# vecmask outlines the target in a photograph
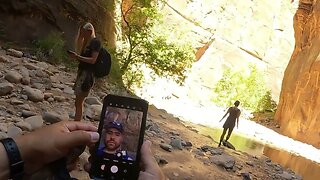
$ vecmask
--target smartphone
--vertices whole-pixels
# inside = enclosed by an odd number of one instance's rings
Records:
[[[100,137],[99,141],[95,144],[95,150],[92,154],[92,164],[90,174],[91,179],[101,179],[124,180],[128,179],[132,180],[137,179],[140,171],[139,165],[140,161],[140,150],[143,142],[146,123],[146,119],[148,108],[148,102],[142,99],[113,95],[108,94],[104,99],[98,130]]]

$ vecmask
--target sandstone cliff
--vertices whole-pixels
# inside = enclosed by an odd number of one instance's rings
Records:
[[[105,1],[106,3],[102,4],[102,1],[90,0],[57,0],[53,1],[39,0],[28,0],[28,1],[12,0],[8,1],[4,0],[0,0],[0,26],[1,36],[7,41],[30,43],[34,40],[47,36],[50,31],[56,31],[63,32],[69,46],[73,43],[74,36],[76,35],[79,24],[88,21],[93,22],[99,37],[108,42],[112,47],[115,43],[115,31],[112,8],[107,8],[112,6],[113,1]]]
[[[319,35],[320,31],[319,27],[320,21],[320,0],[300,0],[299,7],[294,17],[295,43],[295,47],[288,66],[285,71],[281,92],[280,100],[275,118],[281,124],[281,131],[286,135],[315,146],[315,147],[320,148],[320,115],[319,111],[320,101],[320,37]]]

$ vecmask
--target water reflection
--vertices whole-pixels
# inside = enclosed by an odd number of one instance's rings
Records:
[[[303,177],[303,179],[308,180],[316,180],[320,179],[320,164],[307,159],[303,157],[294,155],[286,151],[276,149],[260,143],[243,135],[238,134],[233,132],[229,141],[234,145],[237,150],[253,155],[265,155],[269,157],[272,161],[280,164],[284,167],[292,170]],[[212,137],[215,142],[219,141],[220,136],[222,132],[222,128],[218,129],[214,128],[210,128],[203,126],[199,126],[196,128],[200,134]],[[217,147],[217,144],[212,145]]]
[[[282,165],[283,167],[288,168],[294,171],[303,177],[303,179],[308,180],[316,180],[320,179],[320,165],[307,159],[300,156],[297,156],[292,154],[285,151],[278,150],[267,146],[265,146],[263,153],[267,156],[273,161],[278,163]]]

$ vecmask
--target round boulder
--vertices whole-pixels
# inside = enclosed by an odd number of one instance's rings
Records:
[[[10,83],[4,82],[6,83],[0,83],[0,96],[3,96],[11,93],[13,89],[14,86]]]
[[[19,72],[15,71],[10,71],[5,75],[5,79],[10,82],[13,83],[20,83],[23,77],[22,76]]]

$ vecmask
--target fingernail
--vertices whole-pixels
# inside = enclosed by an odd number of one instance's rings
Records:
[[[91,137],[91,141],[93,142],[97,142],[99,139],[99,133],[95,132],[89,132]]]

